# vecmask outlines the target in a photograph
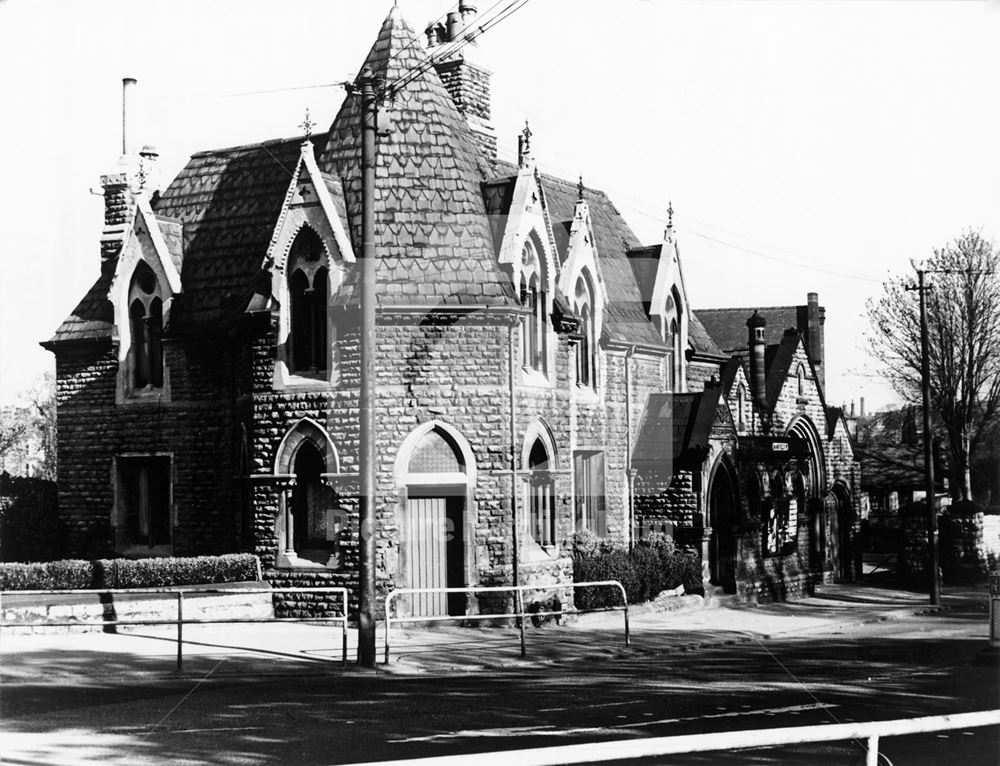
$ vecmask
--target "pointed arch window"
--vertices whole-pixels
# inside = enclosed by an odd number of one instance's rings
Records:
[[[522,266],[520,282],[520,296],[523,307],[529,311],[522,324],[522,362],[526,368],[545,373],[548,365],[547,296],[545,289],[545,276],[535,243],[529,235],[522,249]]]
[[[797,382],[797,394],[800,398],[805,396],[805,369],[803,365],[799,364],[796,372]]]
[[[736,414],[737,428],[740,432],[745,430],[745,421],[744,410],[746,399],[746,390],[743,384],[741,382],[737,388],[736,397]]]
[[[289,316],[290,320],[288,364],[291,373],[300,375],[315,376],[325,375],[329,367],[329,338],[328,315],[329,293],[329,265],[325,247],[316,232],[306,225],[297,235],[289,251],[288,268]]]
[[[666,299],[662,314],[659,319],[659,327],[662,341],[668,347],[666,368],[667,386],[670,391],[678,392],[683,390],[684,370],[684,348],[682,323],[684,314],[681,299],[675,286]]]
[[[555,542],[555,493],[554,482],[550,469],[550,455],[541,439],[536,439],[530,451],[528,460],[529,480],[529,520],[531,537],[541,546],[553,546]]]
[[[131,343],[130,363],[132,389],[137,391],[163,388],[164,371],[162,341],[163,323],[163,304],[162,291],[156,276],[147,263],[140,261],[134,271],[129,290],[129,327]]]
[[[597,368],[597,358],[596,317],[592,290],[586,274],[580,274],[574,292],[574,309],[581,319],[581,339],[577,346],[576,365],[577,381],[579,385],[591,388],[596,388]]]

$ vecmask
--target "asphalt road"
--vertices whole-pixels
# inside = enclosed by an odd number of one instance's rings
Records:
[[[57,683],[46,677],[46,667],[30,668],[5,683],[0,700],[3,764],[123,763],[144,764],[333,764],[682,734],[935,715],[1000,707],[1000,676],[995,668],[971,664],[984,645],[985,613],[980,605],[935,614],[864,625],[792,639],[774,639],[670,654],[623,650],[608,658],[488,672],[396,675],[289,665],[287,673],[254,678],[225,673],[226,660],[201,677],[174,677],[137,657],[129,675],[88,667],[86,657],[62,659]],[[1000,762],[1000,728],[883,739],[882,750],[892,764],[952,764],[991,766]],[[678,764],[864,764],[863,743],[846,743],[675,757],[654,762]]]

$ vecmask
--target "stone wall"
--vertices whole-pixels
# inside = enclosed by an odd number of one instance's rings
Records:
[[[57,393],[58,457],[62,479],[59,486],[60,517],[66,528],[67,555],[90,558],[114,555],[117,550],[116,534],[115,475],[116,458],[121,455],[162,454],[171,456],[172,484],[172,550],[175,555],[219,554],[237,549],[233,528],[235,468],[231,461],[231,400],[227,397],[230,377],[227,351],[224,344],[203,339],[164,344],[165,368],[169,381],[169,395],[135,397],[116,404],[116,380],[118,373],[117,349],[109,343],[77,349],[60,349],[57,354]]]

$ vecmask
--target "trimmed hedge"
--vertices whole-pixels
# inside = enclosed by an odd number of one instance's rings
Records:
[[[574,580],[578,582],[616,580],[623,584],[629,604],[642,603],[653,599],[661,592],[683,584],[687,593],[703,593],[700,562],[696,556],[678,550],[670,538],[656,536],[636,542],[631,552],[600,540],[587,531],[574,536]],[[574,600],[578,609],[600,608],[620,605],[620,593],[615,587],[578,588]]]
[[[228,554],[219,556],[205,556],[185,558],[115,559],[87,560],[66,560],[44,563],[0,563],[0,590],[58,590],[100,588],[145,588],[255,581],[260,579],[260,566],[257,557],[251,554]]]

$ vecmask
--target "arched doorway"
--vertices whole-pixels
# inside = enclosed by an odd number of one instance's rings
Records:
[[[723,588],[726,593],[736,593],[737,537],[735,527],[738,517],[738,507],[733,474],[727,460],[722,457],[714,466],[709,483],[708,499],[710,535],[709,544],[709,567],[711,582]]]
[[[400,519],[400,563],[399,580],[402,587],[438,591],[445,588],[460,588],[468,585],[467,560],[468,540],[473,533],[466,519],[473,476],[470,470],[471,452],[456,432],[440,423],[421,426],[405,440],[397,460],[397,477],[405,496]],[[410,615],[417,616],[460,615],[466,613],[467,595],[463,593],[425,592],[409,596]]]
[[[827,529],[831,513],[823,499],[826,492],[825,462],[821,438],[814,424],[808,417],[800,416],[791,423],[788,429],[789,437],[803,440],[808,446],[808,457],[797,459],[794,480],[794,492],[802,524],[808,524],[809,556],[809,567],[814,573],[822,574],[830,553]]]
[[[839,579],[853,579],[853,569],[851,561],[852,553],[852,535],[853,513],[849,491],[844,485],[838,482],[832,487],[831,494],[833,500],[831,518],[831,545],[834,546],[833,557],[836,575]]]

